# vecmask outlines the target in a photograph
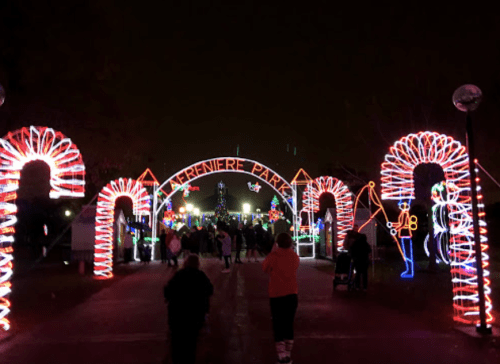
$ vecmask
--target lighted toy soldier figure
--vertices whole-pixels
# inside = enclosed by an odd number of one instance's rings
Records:
[[[397,223],[387,222],[387,227],[390,228],[391,235],[398,236],[405,259],[406,270],[401,275],[402,278],[412,278],[414,275],[414,265],[412,243],[412,231],[416,230],[417,226],[417,216],[409,214],[410,207],[408,202],[400,202],[398,205],[401,211],[399,215]]]

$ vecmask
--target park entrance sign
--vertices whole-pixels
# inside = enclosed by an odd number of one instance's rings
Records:
[[[181,189],[183,185],[202,177],[217,173],[241,173],[251,175],[259,179],[267,184],[275,190],[289,207],[293,214],[294,234],[296,236],[298,228],[297,209],[297,191],[286,180],[273,170],[260,163],[253,160],[235,157],[221,157],[198,162],[187,167],[170,177],[159,186],[155,186],[153,206],[153,234],[152,241],[156,241],[156,236],[158,220],[158,215],[163,207],[166,206],[174,194]],[[162,202],[159,201],[158,195],[159,190],[164,194]]]

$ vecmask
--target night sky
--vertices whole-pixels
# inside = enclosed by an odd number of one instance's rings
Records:
[[[258,160],[291,181],[297,168],[303,167],[314,177],[333,168],[347,167],[379,183],[380,164],[390,145],[407,133],[428,130],[446,133],[464,143],[464,114],[455,109],[451,101],[453,91],[462,84],[473,83],[482,89],[485,99],[474,116],[478,156],[481,163],[498,179],[500,96],[500,20],[494,10],[473,5],[470,9],[433,4],[399,2],[391,7],[376,3],[366,6],[359,2],[288,2],[286,6],[239,1],[225,3],[218,1],[56,1],[2,1],[0,7],[0,82],[6,89],[7,99],[0,111],[0,134],[28,125],[51,126],[70,136],[81,150],[91,180],[96,183],[118,177],[137,177],[149,166],[160,180],[193,163],[206,158],[235,155],[239,144],[240,156]],[[500,189],[484,181],[486,202],[500,201]],[[212,193],[216,180],[194,183],[202,188],[200,198]],[[244,190],[246,177],[227,183],[231,191]]]

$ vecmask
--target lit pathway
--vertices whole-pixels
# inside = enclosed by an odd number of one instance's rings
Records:
[[[471,339],[454,331],[441,331],[427,327],[416,317],[381,306],[369,305],[362,295],[354,296],[341,292],[332,297],[331,277],[309,266],[317,263],[311,262],[302,265],[299,272],[299,308],[296,320],[296,347],[293,354],[296,363],[437,363],[482,363],[476,343]],[[0,364],[70,363],[161,363],[167,355],[166,334],[166,309],[161,290],[173,270],[155,263],[119,281],[51,322],[42,325],[32,332],[0,345]],[[274,356],[267,291],[267,277],[262,273],[260,264],[251,263],[233,267],[231,274],[220,274],[221,262],[215,259],[204,260],[203,267],[214,284],[216,293],[212,300],[210,333],[203,334],[198,353],[200,363],[264,363],[274,363]]]

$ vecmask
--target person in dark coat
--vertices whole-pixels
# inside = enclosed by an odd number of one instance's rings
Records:
[[[250,223],[245,232],[245,236],[247,252],[246,255],[248,262],[250,262],[250,258],[253,256],[255,260],[256,263],[257,261],[256,240],[256,234],[252,224],[251,225]]]
[[[204,272],[199,269],[200,261],[197,255],[193,254],[188,256],[184,264],[183,269],[177,272],[164,288],[164,293],[165,301],[168,302],[168,323],[170,331],[171,351],[172,360],[174,364],[194,364],[196,356],[196,345],[199,332],[205,321],[206,316],[209,311],[209,303],[210,297],[213,293],[213,286],[209,279]]]
[[[167,248],[166,241],[167,235],[164,229],[162,231],[159,237],[159,244],[161,260],[162,263],[166,263],[167,261]]]
[[[189,243],[189,249],[192,254],[197,254],[198,256],[200,249],[200,235],[198,229],[195,227],[191,227],[191,231]]]
[[[235,243],[236,249],[235,263],[242,264],[244,264],[243,263],[240,258],[241,251],[243,243],[243,231],[242,233],[243,224],[239,223],[238,227],[235,232],[233,239],[234,243]]]
[[[355,280],[355,288],[360,290],[360,280],[363,279],[363,290],[367,290],[368,278],[368,271],[369,261],[370,255],[372,251],[371,247],[367,241],[367,238],[365,234],[358,233],[358,236],[351,246],[349,252],[352,258],[354,267],[356,271]]]

